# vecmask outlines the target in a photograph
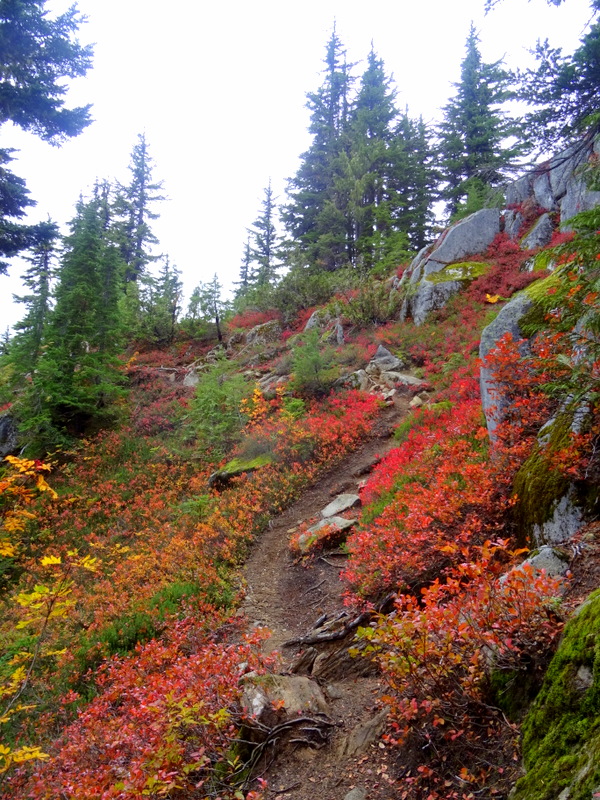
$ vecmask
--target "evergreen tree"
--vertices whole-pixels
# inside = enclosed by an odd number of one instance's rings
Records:
[[[311,112],[310,132],[314,138],[310,147],[301,157],[302,163],[295,177],[288,182],[289,201],[282,213],[284,224],[301,252],[311,264],[321,269],[334,270],[347,263],[349,244],[347,212],[349,191],[340,191],[342,176],[348,178],[348,141],[347,134],[350,109],[351,65],[347,64],[344,50],[334,27],[326,49],[324,82],[316,92],[308,94],[307,105]]]
[[[51,281],[54,271],[53,263],[56,256],[56,243],[58,236],[58,227],[55,223],[48,221],[37,226],[37,239],[31,249],[31,254],[25,257],[30,266],[23,275],[23,283],[31,292],[25,296],[13,296],[16,301],[25,305],[26,313],[22,320],[15,326],[16,334],[13,341],[11,361],[20,375],[31,374],[35,369],[42,352],[42,345],[45,331],[51,308]]]
[[[138,280],[146,268],[156,257],[151,254],[151,247],[159,242],[151,228],[151,222],[158,218],[158,214],[152,210],[155,204],[166,199],[160,193],[163,187],[162,182],[153,182],[154,163],[149,154],[145,134],[139,134],[132,151],[130,164],[131,180],[128,186],[119,185],[114,208],[117,219],[115,226],[115,238],[119,245],[122,258],[126,265],[126,281]]]
[[[454,214],[463,200],[467,197],[470,188],[497,185],[511,166],[519,148],[506,146],[504,142],[516,129],[515,123],[508,122],[500,110],[500,104],[508,98],[508,75],[500,67],[500,62],[489,64],[483,62],[479,51],[477,34],[472,24],[466,43],[466,55],[461,64],[461,80],[456,86],[456,93],[444,109],[444,118],[439,130],[440,143],[441,175],[444,185],[441,196],[446,200],[449,214]]]
[[[249,277],[253,285],[262,286],[275,283],[280,239],[277,233],[275,222],[276,198],[274,198],[270,179],[268,185],[264,190],[264,198],[261,204],[262,209],[256,221],[248,232],[253,240],[255,245],[250,249],[251,258],[257,265],[256,272]],[[248,274],[245,281],[248,282]]]
[[[248,236],[244,249],[240,270],[239,281],[233,283],[237,286],[236,294],[236,298],[243,298],[253,284],[253,279],[251,268],[253,257],[250,242],[250,238]]]
[[[600,92],[600,23],[596,22],[581,40],[580,45],[571,56],[563,56],[560,48],[551,48],[548,41],[538,43],[535,52],[538,63],[537,68],[517,74],[521,84],[518,95],[536,109],[525,117],[525,124],[533,139],[542,151],[577,139],[586,133],[592,137],[600,131],[600,111],[598,99]]]
[[[223,341],[223,335],[221,326],[223,315],[228,305],[222,298],[222,287],[215,272],[212,282],[200,282],[193,292],[188,311],[188,318],[192,312],[196,319],[200,319],[214,323],[219,343]]]
[[[119,301],[124,268],[118,249],[112,241],[106,228],[108,198],[106,187],[96,187],[92,200],[79,202],[75,219],[71,222],[71,233],[65,240],[55,296],[55,306],[44,340],[44,353],[38,361],[30,398],[37,408],[30,408],[31,418],[25,417],[23,427],[35,430],[39,439],[54,441],[61,432],[77,433],[84,429],[87,423],[106,414],[112,402],[120,392],[119,385],[121,381],[116,356],[120,348]]]
[[[83,76],[91,66],[92,48],[79,45],[76,35],[83,20],[79,15],[75,6],[53,20],[49,18],[45,0],[0,0],[0,126],[8,121],[50,142],[59,143],[66,138],[77,135],[91,122],[89,107],[65,108],[66,89],[64,79]],[[37,235],[35,229],[19,222],[25,214],[27,207],[33,204],[23,180],[12,173],[6,166],[12,159],[10,148],[1,148],[0,153],[0,256],[9,257],[35,244]],[[0,262],[0,273],[6,272],[6,262]]]
[[[160,346],[165,346],[172,343],[175,336],[177,321],[181,311],[182,287],[179,270],[171,264],[168,257],[164,257],[157,277],[147,274],[142,277],[138,283],[140,300],[139,305],[138,335]]]
[[[354,179],[353,201],[351,206],[353,247],[352,255],[362,260],[366,269],[370,268],[381,258],[386,237],[391,231],[395,197],[391,191],[390,179],[393,167],[394,135],[392,123],[398,114],[394,104],[395,91],[391,87],[391,80],[385,75],[383,61],[378,58],[372,46],[368,57],[367,68],[362,77],[351,120],[350,129],[352,175]]]

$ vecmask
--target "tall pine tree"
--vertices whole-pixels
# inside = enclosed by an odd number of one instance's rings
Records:
[[[440,171],[443,183],[442,196],[446,201],[449,215],[453,215],[471,191],[482,191],[485,187],[498,185],[512,165],[519,149],[505,144],[507,138],[516,131],[516,124],[508,120],[501,110],[501,105],[508,97],[508,75],[500,66],[500,62],[484,63],[478,47],[479,38],[472,24],[466,43],[466,54],[461,64],[461,81],[455,85],[456,93],[444,109],[444,119],[439,128]]]
[[[155,182],[153,178],[154,162],[150,156],[145,134],[138,134],[137,141],[132,150],[129,168],[131,180],[127,187],[119,184],[114,209],[117,218],[115,222],[115,238],[119,245],[122,258],[126,265],[125,281],[136,281],[142,276],[146,267],[156,258],[151,252],[152,248],[158,241],[151,228],[151,222],[159,216],[153,209],[157,203],[165,199],[161,192],[163,187],[162,182]]]
[[[302,163],[295,177],[289,181],[288,190],[289,201],[282,214],[286,228],[298,248],[310,264],[320,269],[334,270],[347,263],[349,258],[349,235],[347,213],[349,190],[340,191],[341,177],[348,174],[348,143],[347,132],[350,109],[351,67],[346,60],[346,54],[334,27],[326,48],[324,80],[317,92],[308,94],[307,105],[311,112],[310,132],[313,138],[310,148],[301,156]]]
[[[264,286],[275,282],[278,264],[279,246],[280,239],[275,224],[276,207],[270,178],[268,185],[264,190],[264,198],[261,203],[261,211],[257,219],[248,231],[253,243],[250,250],[252,260],[257,266],[254,274],[249,276],[252,283],[257,286]]]
[[[124,267],[118,248],[111,240],[107,222],[109,215],[108,186],[97,186],[91,200],[79,202],[75,219],[71,223],[71,234],[65,239],[55,295],[55,307],[46,331],[43,354],[38,361],[32,388],[32,396],[37,406],[30,418],[24,420],[26,428],[33,428],[38,438],[47,441],[56,441],[64,433],[80,433],[90,421],[102,418],[110,411],[110,405],[120,392],[121,379],[116,356],[120,348],[119,301],[121,296]]]

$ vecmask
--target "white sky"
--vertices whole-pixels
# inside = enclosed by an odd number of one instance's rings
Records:
[[[540,0],[505,0],[486,17],[483,13],[484,0],[377,0],[371,3],[361,0],[255,0],[251,2],[188,0],[79,0],[79,10],[89,18],[80,35],[82,43],[95,42],[94,69],[71,86],[69,105],[92,103],[95,122],[80,136],[57,149],[7,125],[0,132],[0,146],[21,149],[12,169],[25,180],[37,205],[30,217],[32,221],[51,217],[62,225],[70,219],[79,193],[87,193],[96,178],[128,182],[129,155],[139,132],[144,132],[168,201],[159,205],[160,218],[153,227],[164,251],[182,271],[187,296],[199,280],[210,280],[216,271],[225,285],[237,279],[247,229],[256,218],[270,176],[276,196],[283,202],[286,179],[296,172],[299,156],[310,144],[305,94],[321,85],[325,47],[335,18],[339,35],[360,75],[372,41],[398,88],[397,104],[428,121],[440,120],[440,109],[453,93],[452,83],[458,80],[470,21],[479,30],[484,61],[503,59],[511,67],[531,61],[527,52],[539,37],[572,52],[590,16],[588,0],[569,0],[557,9]],[[8,278],[0,276],[0,332],[23,316],[23,307],[11,302],[12,293],[20,291],[16,262]],[[50,0],[48,8],[62,10],[70,4],[64,0]]]

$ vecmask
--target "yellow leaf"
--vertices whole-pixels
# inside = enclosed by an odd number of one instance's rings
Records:
[[[0,539],[0,556],[7,557],[12,557],[16,555],[16,549],[14,545],[7,540],[4,539]]]
[[[44,556],[41,560],[42,566],[46,566],[60,564],[62,563],[62,559],[58,556]]]
[[[491,295],[486,293],[486,302],[493,304],[497,303],[500,299],[501,301],[501,296],[499,295]]]
[[[37,481],[36,485],[39,491],[45,492],[49,492],[53,500],[58,498],[57,492],[50,487],[45,480],[43,476],[40,475],[37,477]]]

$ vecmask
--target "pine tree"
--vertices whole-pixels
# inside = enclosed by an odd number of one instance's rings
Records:
[[[22,320],[15,326],[16,334],[13,340],[11,362],[20,376],[33,373],[41,356],[43,339],[51,308],[51,282],[54,272],[54,263],[56,256],[56,243],[59,235],[58,227],[55,223],[48,221],[37,226],[37,240],[31,248],[31,254],[24,258],[31,265],[22,276],[23,283],[30,291],[29,295],[13,296],[16,301],[25,305],[26,313]]]
[[[354,187],[350,211],[352,219],[353,259],[360,258],[368,270],[380,258],[383,241],[390,226],[390,214],[388,188],[388,180],[390,173],[390,145],[393,138],[392,123],[397,113],[394,104],[394,91],[390,89],[390,81],[385,74],[382,61],[378,58],[372,46],[368,57],[367,68],[362,77],[350,124],[350,161]]]
[[[74,6],[54,19],[49,18],[45,0],[0,0],[0,126],[9,121],[51,143],[59,143],[65,139],[79,134],[91,121],[89,106],[65,108],[66,89],[64,79],[84,76],[91,66],[92,48],[80,46],[76,37],[79,27],[84,20]],[[36,231],[20,222],[28,207],[34,204],[23,180],[5,167],[12,159],[10,148],[1,148],[0,153],[0,256],[10,257],[36,243]],[[6,271],[7,262],[0,262],[0,273]]]
[[[600,130],[600,112],[598,98],[600,91],[600,23],[596,22],[581,40],[580,45],[571,56],[563,56],[561,48],[551,48],[547,40],[537,45],[535,52],[538,63],[537,67],[518,74],[520,82],[519,97],[536,108],[525,117],[526,130],[531,131],[532,138],[542,151],[577,140],[584,134],[594,137]]]
[[[181,311],[182,285],[180,278],[180,270],[171,264],[168,257],[164,257],[157,277],[147,274],[142,277],[138,283],[140,295],[138,324],[138,334],[148,340],[159,346],[166,346],[171,344],[175,337],[177,321]]]
[[[208,322],[214,323],[217,335],[218,341],[223,343],[223,335],[221,326],[223,314],[228,305],[222,298],[222,287],[219,281],[217,274],[215,273],[211,282],[200,282],[193,292],[188,311],[188,318],[192,312],[196,319],[201,319]]]
[[[131,180],[128,186],[118,185],[114,210],[117,217],[114,236],[119,244],[122,258],[126,265],[126,281],[138,280],[146,268],[156,257],[151,254],[151,247],[159,242],[151,228],[151,222],[158,218],[158,214],[152,210],[155,204],[166,199],[160,193],[163,187],[162,182],[153,182],[154,164],[149,152],[144,133],[138,135],[137,142],[133,147],[129,168],[131,175]]]
[[[236,298],[243,298],[253,284],[251,265],[253,260],[250,242],[250,237],[248,236],[244,249],[242,260],[240,267],[239,281],[233,283],[238,287],[236,290]]]
[[[446,201],[449,214],[454,214],[472,187],[493,186],[501,182],[507,169],[511,167],[519,148],[505,146],[504,141],[516,130],[515,125],[506,119],[500,110],[501,103],[507,99],[508,74],[500,68],[500,62],[487,64],[482,61],[478,46],[478,36],[472,24],[466,43],[466,55],[461,64],[461,80],[456,86],[456,94],[444,108],[444,119],[439,129],[441,167],[440,171],[444,185],[442,195]]]
[[[348,142],[347,135],[350,106],[349,94],[352,81],[344,49],[334,27],[326,49],[324,82],[316,92],[308,94],[307,105],[311,112],[310,132],[314,138],[310,147],[301,157],[302,162],[297,174],[288,184],[289,201],[281,215],[288,232],[310,263],[320,269],[335,270],[348,262],[349,237],[347,216],[348,190],[340,191],[341,179],[348,176]]]
[[[261,203],[261,211],[257,219],[248,232],[254,243],[250,250],[252,261],[257,264],[256,272],[249,277],[253,285],[261,287],[275,282],[278,264],[279,244],[280,238],[275,227],[276,198],[274,198],[270,178],[268,185],[264,190],[264,198]]]
[[[55,295],[55,306],[43,341],[43,355],[38,361],[32,389],[32,399],[37,406],[29,419],[25,418],[25,428],[34,429],[39,439],[54,441],[63,432],[78,433],[93,419],[99,419],[107,413],[113,400],[119,395],[121,379],[116,356],[120,348],[119,303],[124,266],[117,247],[111,240],[106,224],[108,215],[108,194],[106,186],[98,186],[89,202],[80,200],[70,234],[65,240]]]

